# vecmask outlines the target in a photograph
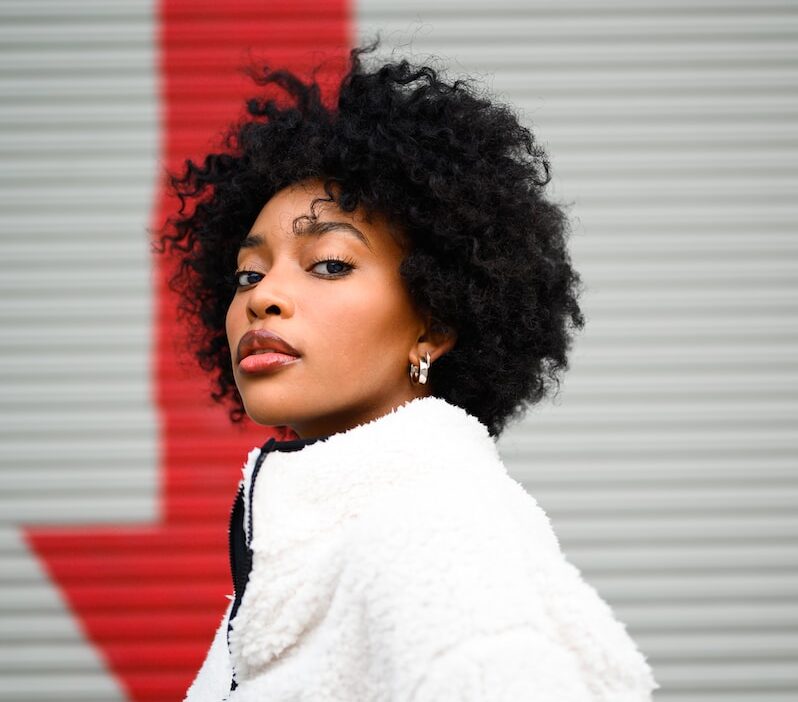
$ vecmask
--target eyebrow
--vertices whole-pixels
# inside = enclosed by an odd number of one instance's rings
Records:
[[[371,250],[373,250],[368,240],[362,232],[351,224],[346,222],[326,221],[312,221],[293,231],[294,236],[298,238],[303,237],[312,236],[319,237],[331,231],[338,231],[345,232],[355,237]],[[266,244],[266,237],[260,234],[249,233],[240,245],[240,249],[255,248]]]

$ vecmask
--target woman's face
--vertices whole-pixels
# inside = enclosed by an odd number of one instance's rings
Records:
[[[427,351],[436,358],[449,347],[425,342],[426,322],[414,309],[398,270],[404,253],[389,232],[387,222],[375,217],[368,223],[361,210],[345,214],[332,202],[318,202],[316,225],[300,220],[300,235],[293,233],[293,220],[309,214],[313,198],[326,196],[321,181],[312,180],[294,185],[275,194],[261,210],[238,254],[237,291],[226,316],[226,330],[232,358],[234,377],[248,415],[260,425],[288,425],[302,438],[326,435],[342,431],[378,417],[409,400],[429,393],[426,385],[412,384],[407,368]],[[271,340],[258,332],[273,332],[294,349],[298,356],[270,353]]]

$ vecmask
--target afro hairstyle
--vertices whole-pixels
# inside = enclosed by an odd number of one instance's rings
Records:
[[[260,66],[246,69],[262,93],[247,100],[245,116],[228,129],[219,152],[206,154],[201,164],[187,159],[180,174],[169,173],[168,183],[181,205],[168,219],[156,240],[155,251],[177,255],[177,268],[169,284],[180,296],[180,312],[193,320],[192,347],[201,367],[213,375],[212,398],[231,402],[230,418],[238,422],[246,415],[235,384],[225,326],[226,311],[235,293],[234,276],[239,246],[265,203],[281,189],[307,179],[322,179],[328,199],[344,211],[378,212],[400,231],[409,245],[399,270],[414,303],[438,331],[456,330],[456,346],[437,360],[429,375],[430,392],[479,418],[494,438],[559,383],[559,374],[567,368],[573,330],[585,326],[577,300],[581,278],[572,267],[566,245],[569,228],[564,210],[543,194],[551,176],[548,156],[511,108],[485,95],[470,78],[448,81],[431,65],[414,65],[407,60],[381,61],[370,69],[363,60],[379,41],[350,50],[345,72],[333,98],[325,101],[315,75],[305,82],[291,71]]]

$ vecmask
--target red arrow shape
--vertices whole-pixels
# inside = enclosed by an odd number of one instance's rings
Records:
[[[231,427],[222,408],[210,406],[207,379],[176,350],[174,340],[183,338],[175,318],[176,300],[165,284],[171,263],[158,258],[154,262],[158,284],[153,365],[155,393],[161,431],[159,465],[161,519],[155,525],[30,528],[25,531],[29,546],[37,553],[81,625],[132,700],[152,702],[181,700],[203,659],[232,589],[227,560],[227,519],[247,451],[275,432],[258,426]],[[255,92],[254,84],[237,70],[254,58],[274,67],[286,66],[304,75],[323,58],[347,54],[351,24],[347,0],[234,0],[223,3],[207,0],[160,0],[158,36],[162,115],[162,160],[170,171],[179,170],[186,156],[198,159],[217,142],[223,128],[241,114],[245,98]],[[162,189],[156,208],[153,229],[158,230],[175,204]],[[113,456],[109,456],[109,470],[113,470]]]

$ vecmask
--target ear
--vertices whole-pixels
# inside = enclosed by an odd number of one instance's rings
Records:
[[[457,334],[453,328],[428,319],[423,332],[410,352],[410,362],[419,365],[419,359],[424,357],[429,352],[431,364],[456,346]]]

